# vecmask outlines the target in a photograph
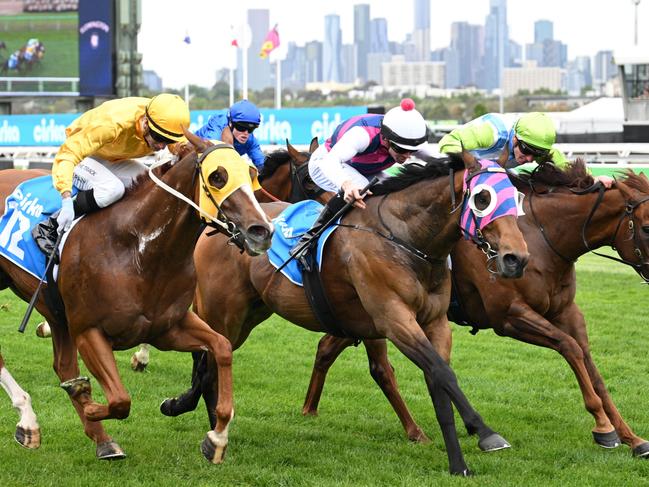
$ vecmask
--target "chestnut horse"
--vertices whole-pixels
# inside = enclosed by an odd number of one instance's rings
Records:
[[[450,291],[450,282],[446,259],[452,247],[460,237],[460,211],[452,211],[455,203],[462,205],[464,171],[449,174],[449,159],[433,159],[425,165],[411,165],[405,176],[385,180],[376,185],[364,211],[354,209],[344,217],[339,227],[329,238],[322,268],[323,283],[342,332],[354,337],[369,339],[387,337],[423,371],[444,439],[451,473],[465,476],[469,473],[459,445],[454,423],[452,404],[456,406],[469,432],[478,435],[480,447],[486,451],[509,447],[503,438],[486,425],[464,396],[447,361],[437,353],[450,338],[446,315]],[[275,270],[266,257],[254,259],[214,251],[224,246],[201,236],[195,251],[198,282],[194,308],[209,324],[229,338],[235,350],[243,343],[253,328],[274,312],[291,322],[310,330],[322,332],[324,328],[314,316],[303,289]],[[499,274],[511,277],[520,276],[529,256],[514,216],[506,216],[493,221],[481,231],[485,248],[491,246],[490,254]],[[160,408],[166,415],[177,415],[196,405],[201,391],[210,405],[212,391],[200,390],[213,371],[208,363],[206,371],[196,366],[194,372],[194,389],[179,398],[166,400]],[[481,172],[481,165],[467,152],[464,161],[468,179]],[[287,205],[273,203],[263,206],[269,214],[276,215]],[[479,205],[488,205],[491,197],[485,190],[472,197],[480,199]]]
[[[131,400],[120,379],[113,352],[147,342],[162,350],[195,351],[209,349],[218,364],[218,385],[215,379],[212,386],[219,396],[216,408],[217,425],[207,435],[201,447],[203,454],[213,463],[222,461],[228,438],[228,425],[233,415],[232,391],[231,346],[228,340],[214,331],[194,313],[189,311],[196,284],[193,251],[202,226],[199,213],[242,245],[251,256],[261,254],[269,248],[274,228],[253,196],[251,178],[256,174],[227,146],[210,148],[200,139],[186,132],[187,136],[203,154],[199,158],[189,143],[182,149],[180,162],[165,164],[140,177],[121,200],[107,208],[85,216],[71,230],[60,260],[58,285],[65,307],[67,324],[56,321],[54,312],[46,306],[42,293],[35,306],[51,325],[54,352],[54,368],[80,417],[86,433],[97,445],[96,456],[101,459],[124,458],[123,450],[104,431],[101,419],[124,419],[129,415]],[[0,280],[3,288],[10,287],[23,299],[30,298],[39,281],[3,257],[0,261]],[[0,172],[0,201],[4,202],[18,184],[37,175],[31,171],[8,170]],[[93,402],[89,379],[79,376],[77,349],[87,367],[102,387],[107,404]],[[31,437],[39,432],[26,432]]]
[[[609,448],[618,446],[620,440],[631,448],[634,456],[649,458],[649,443],[634,433],[619,413],[591,356],[584,316],[575,302],[576,280],[574,262],[582,255],[607,244],[616,249],[622,262],[631,265],[647,282],[649,275],[649,179],[630,171],[609,190],[582,194],[574,189],[594,183],[580,161],[563,174],[547,165],[533,177],[523,176],[515,181],[518,188],[526,193],[526,216],[518,220],[532,256],[524,277],[517,280],[497,279],[492,283],[485,269],[482,254],[465,242],[459,242],[452,252],[453,266],[452,273],[459,301],[469,323],[480,329],[493,328],[497,334],[555,350],[562,355],[576,375],[586,409],[595,419],[593,437],[599,445]],[[393,370],[387,359],[385,342],[366,342],[371,374],[388,398],[410,438],[417,439],[421,433],[399,394]],[[328,369],[344,349],[353,341],[326,335],[319,343],[312,375],[303,409],[304,414],[315,415]],[[450,356],[450,340],[445,351],[441,355]],[[542,194],[533,191],[543,188]],[[560,212],[562,219],[554,218]]]

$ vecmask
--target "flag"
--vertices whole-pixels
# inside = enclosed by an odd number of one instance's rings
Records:
[[[271,51],[277,48],[280,44],[279,35],[277,31],[277,23],[268,33],[261,47],[260,56],[263,59],[267,58]]]
[[[230,45],[237,48],[239,47],[239,45],[237,37],[238,37],[234,27],[232,24],[230,27],[231,35],[232,39]]]
[[[192,44],[191,43],[191,40],[189,35],[186,31],[185,37],[183,38],[183,42],[188,45]]]

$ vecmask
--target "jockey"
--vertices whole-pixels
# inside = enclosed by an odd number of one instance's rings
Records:
[[[20,50],[17,50],[12,53],[9,57],[7,61],[7,68],[10,69],[15,69],[17,70],[19,66],[21,58],[21,54]]]
[[[196,135],[203,138],[213,140],[222,140],[222,135],[224,131],[230,131],[233,137],[232,144],[237,152],[241,155],[248,155],[260,174],[263,167],[265,156],[252,132],[260,125],[261,119],[260,111],[254,104],[247,100],[242,100],[233,104],[226,114],[221,113],[210,116],[207,123],[195,132]]]
[[[556,132],[553,122],[546,114],[538,112],[531,112],[518,117],[493,113],[486,114],[452,131],[441,139],[439,143],[439,149],[441,153],[460,152],[464,149],[468,150],[478,157],[496,159],[504,148],[508,146],[509,154],[509,159],[505,166],[513,167],[532,162],[542,163],[550,161],[560,168],[567,166],[568,160],[554,145],[556,138]],[[610,188],[614,180],[610,176],[595,176],[595,180],[601,182],[606,188]]]
[[[149,155],[184,139],[183,128],[189,127],[190,116],[188,107],[178,95],[161,94],[151,98],[132,97],[108,101],[80,116],[66,130],[66,139],[60,148],[53,163],[52,176],[55,188],[61,193],[62,207],[55,224],[51,219],[38,225],[52,237],[52,227],[58,228],[59,232],[67,231],[75,218],[108,206],[121,198],[127,188],[137,176],[146,170],[146,165],[132,159]],[[73,182],[79,190],[75,198],[71,198]]]
[[[380,173],[396,163],[402,164],[412,155],[426,151],[428,131],[426,122],[422,116],[415,108],[415,103],[410,99],[404,99],[399,106],[391,109],[385,115],[369,114],[355,116],[341,123],[334,131],[331,137],[313,153],[309,161],[309,172],[313,181],[324,190],[338,193],[325,206],[312,227],[303,234],[293,249],[298,249],[325,225],[348,202],[361,209],[366,207],[361,195],[360,190],[368,184],[368,177]],[[294,255],[303,265],[307,264],[303,258],[304,252]]]

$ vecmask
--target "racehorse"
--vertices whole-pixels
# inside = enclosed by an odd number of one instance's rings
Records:
[[[255,192],[256,199],[260,202],[284,201],[294,203],[307,199],[313,199],[325,204],[333,195],[320,189],[311,179],[308,174],[308,159],[318,146],[317,138],[313,137],[308,152],[300,152],[286,140],[286,149],[279,149],[267,154],[265,159],[263,168],[259,175],[260,189]],[[134,371],[139,372],[145,371],[150,361],[150,350],[147,344],[142,344],[136,352],[131,357],[131,366]],[[38,336],[49,336],[47,329],[47,323],[40,323],[37,329]],[[224,131],[223,142],[231,142],[233,139],[230,131]]]
[[[593,184],[581,160],[563,174],[546,165],[531,178],[524,175],[514,181],[519,189],[526,194],[526,215],[518,220],[532,257],[523,278],[515,280],[498,279],[490,283],[481,253],[462,240],[452,251],[452,273],[460,304],[467,317],[458,317],[479,329],[492,328],[499,335],[555,350],[562,355],[576,375],[586,409],[595,419],[593,437],[597,444],[609,448],[618,446],[620,440],[631,448],[634,456],[649,458],[649,443],[635,434],[623,419],[612,400],[590,353],[585,318],[575,302],[576,280],[574,262],[582,255],[607,244],[616,249],[622,262],[631,265],[647,282],[649,275],[649,180],[644,176],[628,171],[623,179],[618,179],[613,189],[585,193],[578,188]],[[386,395],[411,439],[421,438],[421,430],[412,418],[400,395],[384,342],[380,343],[365,341],[372,376]],[[319,343],[311,379],[303,408],[304,415],[315,415],[328,370],[344,348],[352,344],[352,340],[326,335]],[[441,355],[450,357],[450,342]],[[560,212],[562,219],[554,217]]]
[[[451,403],[455,404],[469,432],[478,435],[480,447],[486,451],[509,447],[503,438],[486,425],[464,396],[450,367],[436,351],[450,338],[446,314],[449,299],[450,283],[446,260],[451,248],[460,237],[460,211],[452,211],[455,201],[462,205],[463,177],[471,178],[481,172],[480,165],[469,153],[464,153],[465,170],[449,174],[448,159],[433,159],[425,165],[411,165],[404,176],[385,180],[376,185],[364,211],[354,209],[344,217],[340,226],[328,239],[321,275],[327,295],[341,332],[354,337],[369,339],[387,337],[423,371],[445,442],[451,474],[465,475],[469,473],[458,443]],[[213,327],[228,338],[235,349],[243,343],[252,329],[274,312],[291,322],[313,331],[323,331],[324,327],[316,319],[303,290],[276,271],[265,256],[254,260],[213,251],[222,247],[222,242],[214,242],[202,235],[195,250],[198,281],[194,309]],[[512,215],[494,221],[483,229],[484,248],[490,245],[497,269],[492,271],[508,277],[520,276],[528,257],[525,244]],[[163,413],[174,416],[195,407],[202,392],[210,411],[214,396],[204,386],[213,370],[209,362],[204,369],[195,364],[193,389],[178,398],[166,400],[161,406]],[[263,207],[269,214],[277,215],[286,205],[271,202]],[[490,193],[478,190],[479,205],[483,210],[491,201]],[[453,167],[462,168],[455,157]]]
[[[36,307],[51,325],[54,354],[54,368],[80,417],[86,433],[97,444],[96,457],[103,459],[124,458],[123,450],[104,431],[101,419],[124,419],[129,415],[131,400],[120,379],[113,352],[147,342],[163,350],[194,351],[209,349],[218,364],[218,381],[211,386],[218,390],[217,425],[207,435],[201,446],[202,453],[213,463],[222,462],[228,439],[228,425],[233,415],[231,365],[231,347],[228,340],[214,331],[194,313],[188,311],[197,282],[192,254],[202,226],[199,213],[240,245],[251,255],[261,254],[269,248],[274,228],[254,198],[251,188],[255,170],[250,168],[228,146],[208,147],[204,141],[186,132],[186,136],[202,154],[200,158],[189,143],[180,151],[181,159],[175,163],[168,162],[138,179],[121,200],[107,208],[85,216],[71,230],[60,259],[58,285],[65,307],[67,325],[46,304],[42,294],[36,302]],[[3,288],[10,287],[23,299],[31,297],[39,281],[6,259],[0,259],[0,282]],[[4,201],[19,183],[36,176],[36,172],[8,170],[0,173],[0,200]],[[102,387],[107,404],[93,402],[89,379],[78,376],[77,349],[87,367]],[[29,431],[27,435],[34,437],[38,433]]]

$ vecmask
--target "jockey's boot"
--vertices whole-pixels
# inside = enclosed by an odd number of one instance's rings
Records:
[[[58,210],[47,219],[36,225],[32,230],[32,235],[38,247],[46,256],[50,256],[53,251],[58,251],[55,247],[57,236],[58,226],[57,219],[59,212]],[[93,189],[79,191],[74,199],[73,203],[75,219],[85,214],[93,212],[100,208],[95,200]],[[58,262],[58,253],[57,255],[55,262]]]
[[[346,205],[342,193],[338,193],[329,200],[310,229],[303,233],[295,246],[290,250],[290,254],[297,260],[307,272],[311,272],[312,268],[308,254],[310,249],[317,240],[312,237],[318,232]],[[304,244],[303,250],[298,251]]]

